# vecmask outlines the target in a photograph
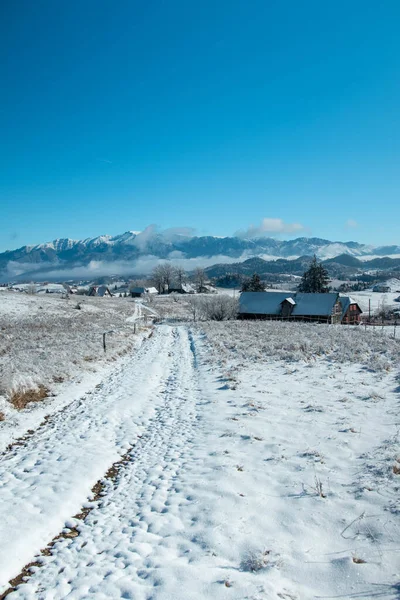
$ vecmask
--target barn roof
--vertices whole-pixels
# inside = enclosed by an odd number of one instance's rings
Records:
[[[268,314],[275,315],[279,315],[281,311],[281,302],[288,298],[288,292],[242,292],[240,296],[239,307],[239,312],[243,314],[258,314],[263,315]]]
[[[280,315],[282,302],[287,301],[293,305],[292,316],[330,316],[339,296],[338,293],[294,293],[289,296],[287,292],[243,292],[240,297],[239,308],[239,314]]]
[[[339,296],[338,293],[295,293],[296,306],[293,309],[292,316],[330,316]]]
[[[130,289],[131,293],[142,294],[144,294],[146,291],[145,287],[137,286]]]
[[[108,287],[104,285],[102,285],[97,288],[97,295],[102,297],[107,294],[111,295],[110,291]]]

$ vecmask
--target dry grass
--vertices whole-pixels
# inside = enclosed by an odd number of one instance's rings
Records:
[[[367,561],[361,558],[354,556],[353,555],[352,562],[356,564],[366,564]]]
[[[49,389],[42,385],[40,385],[36,388],[20,389],[12,391],[9,398],[10,403],[18,410],[23,410],[30,403],[34,402],[38,402],[46,398],[49,393]]]
[[[94,298],[82,298],[82,310],[74,310],[74,304],[51,294],[40,296],[12,293],[2,293],[0,306],[0,395],[8,400],[15,390],[36,388],[40,384],[50,389],[57,385],[67,381],[81,371],[91,371],[97,363],[106,364],[118,357],[119,352],[129,350],[136,346],[141,336],[133,335],[134,324],[128,321],[138,311],[136,303],[129,300]],[[103,349],[103,335],[104,331],[113,331],[107,337],[107,353]]]
[[[5,420],[5,416],[4,413],[0,412],[0,422],[4,421]]]

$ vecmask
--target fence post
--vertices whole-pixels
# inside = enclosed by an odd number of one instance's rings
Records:
[[[106,351],[106,332],[104,332],[103,335],[103,347],[105,353]]]

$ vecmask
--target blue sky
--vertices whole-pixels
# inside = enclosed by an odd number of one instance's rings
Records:
[[[400,2],[360,0],[349,2],[243,0],[161,1],[103,1],[3,0],[0,10],[1,81],[0,112],[0,250],[65,237],[80,238],[142,229],[153,222],[163,228],[179,226],[194,227],[199,234],[228,235],[264,223],[263,233],[285,237],[305,235],[378,244],[400,243],[400,35]]]

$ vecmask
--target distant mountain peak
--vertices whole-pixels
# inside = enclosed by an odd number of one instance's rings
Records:
[[[316,254],[322,260],[329,260],[339,256],[341,265],[356,263],[351,258],[362,260],[368,257],[375,258],[400,255],[400,246],[386,246],[378,248],[352,241],[348,242],[332,241],[316,237],[311,238],[301,237],[289,240],[281,240],[263,237],[246,239],[240,237],[194,236],[189,230],[175,229],[157,232],[153,225],[140,232],[131,230],[114,236],[105,234],[82,240],[62,238],[34,246],[27,246],[0,254],[0,276],[3,281],[15,278],[44,277],[58,277],[63,280],[63,273],[85,272],[85,268],[103,268],[105,273],[110,271],[114,262],[116,272],[144,273],[150,271],[156,260],[177,260],[189,270],[200,264],[204,266],[245,260],[258,257],[267,260],[292,259]]]

